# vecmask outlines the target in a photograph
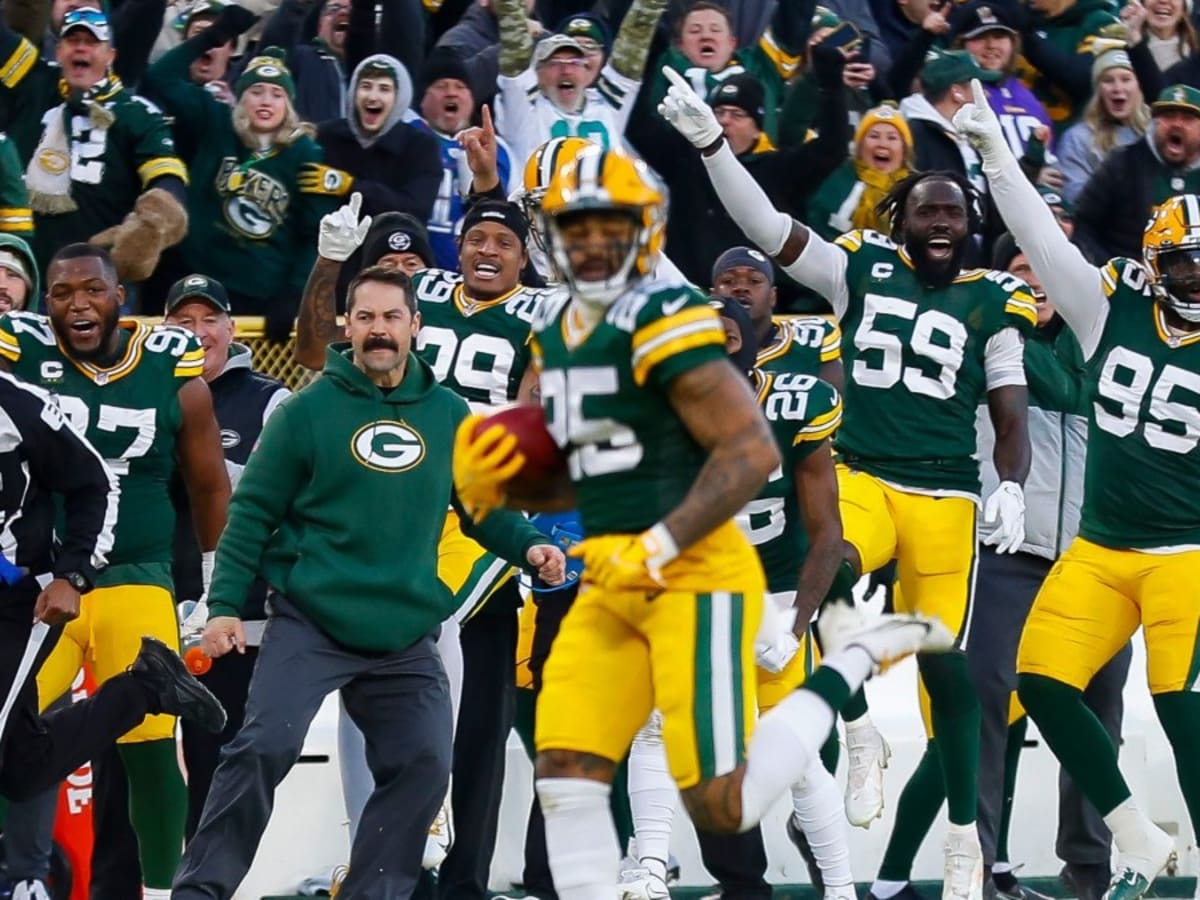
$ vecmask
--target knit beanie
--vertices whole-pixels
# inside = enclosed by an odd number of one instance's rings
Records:
[[[295,100],[295,83],[285,61],[286,53],[281,47],[271,46],[266,48],[258,55],[251,59],[235,84],[235,94],[239,99],[250,86],[259,83],[273,84],[283,88],[290,100]]]

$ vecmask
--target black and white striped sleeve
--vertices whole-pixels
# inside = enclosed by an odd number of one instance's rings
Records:
[[[69,425],[58,406],[47,393],[0,372],[0,430],[7,445],[18,442],[20,454],[27,465],[34,494],[57,494],[64,500],[65,523],[60,545],[53,564],[53,571],[57,576],[76,570],[92,581],[105,564],[113,545],[120,490],[119,481],[92,445]],[[38,544],[50,537],[32,533],[18,536]]]

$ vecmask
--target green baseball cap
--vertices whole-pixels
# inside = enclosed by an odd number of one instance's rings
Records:
[[[1151,107],[1153,114],[1169,110],[1184,110],[1200,117],[1200,90],[1185,84],[1177,84],[1168,87],[1163,90]]]
[[[946,91],[951,85],[967,83],[976,78],[985,83],[996,83],[1004,78],[1004,73],[985,69],[978,65],[973,56],[965,50],[943,50],[935,49],[926,54],[924,65],[920,73],[920,80],[925,90],[936,93]]]
[[[206,302],[221,312],[228,314],[232,313],[231,305],[226,290],[220,282],[202,274],[192,274],[178,280],[169,289],[166,301],[165,313],[169,315],[180,306],[189,301],[199,301]]]

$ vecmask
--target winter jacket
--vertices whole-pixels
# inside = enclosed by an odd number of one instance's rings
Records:
[[[402,383],[385,394],[353,365],[348,343],[329,347],[323,376],[283,403],[267,423],[230,504],[229,520],[219,545],[209,599],[210,616],[240,616],[247,593],[257,573],[289,598],[320,630],[341,645],[361,653],[398,652],[428,634],[455,611],[452,593],[437,577],[437,548],[453,492],[450,463],[455,429],[468,414],[467,402],[436,382],[431,368],[410,352]],[[546,539],[516,511],[496,510],[477,526],[463,515],[464,530],[498,556],[522,565],[528,550]]]
[[[412,85],[400,61],[384,54],[375,54],[364,59],[354,71],[347,94],[353,98],[364,67],[373,62],[382,62],[397,72],[404,73],[399,79],[395,103],[382,129],[373,135],[365,134],[359,125],[357,112],[353,107],[345,117],[323,123],[319,126],[317,139],[324,149],[327,163],[354,176],[351,189],[363,194],[363,212],[371,216],[390,211],[407,212],[425,222],[430,216],[442,177],[440,149],[437,140],[427,133],[400,120],[412,101]]]
[[[1063,193],[1070,202],[1076,202],[1087,181],[1100,166],[1108,154],[1100,151],[1095,144],[1095,131],[1087,121],[1079,121],[1062,134],[1056,148],[1057,166],[1064,178]],[[1109,153],[1138,141],[1142,136],[1128,125],[1119,127],[1116,137],[1116,144]]]

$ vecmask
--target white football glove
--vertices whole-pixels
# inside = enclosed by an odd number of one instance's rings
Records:
[[[793,632],[785,630],[777,634],[772,642],[767,643],[757,642],[755,648],[757,665],[769,672],[776,673],[783,671],[799,650],[800,643]]]
[[[671,84],[666,95],[657,107],[660,115],[695,147],[701,149],[710,146],[723,136],[723,131],[712,110],[679,73],[669,67],[663,67],[663,73]]]
[[[364,241],[372,222],[372,217],[368,216],[359,221],[359,214],[362,202],[362,196],[358,191],[351,195],[349,203],[326,215],[321,219],[318,235],[318,253],[320,257],[338,262],[345,262]]]
[[[953,116],[953,125],[958,132],[966,137],[982,158],[986,159],[1007,148],[1007,143],[1002,131],[1000,123],[989,103],[984,89],[978,79],[972,79],[971,86],[973,101],[962,106]]]
[[[995,546],[997,553],[1015,553],[1023,542],[1025,537],[1025,503],[1022,486],[1012,481],[1003,481],[988,498],[984,507],[984,524],[994,526],[992,531],[982,540],[985,545]]]

